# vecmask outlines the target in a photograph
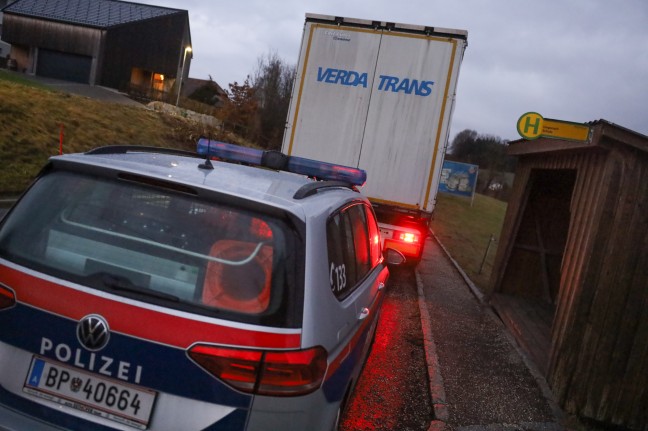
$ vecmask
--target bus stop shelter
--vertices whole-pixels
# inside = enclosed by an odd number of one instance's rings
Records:
[[[493,307],[544,375],[562,407],[566,412],[597,423],[639,430],[648,430],[648,137],[603,120],[588,123],[590,130],[589,140],[582,142],[542,137],[532,141],[521,140],[510,143],[508,152],[518,158],[515,178],[491,278],[488,296]]]

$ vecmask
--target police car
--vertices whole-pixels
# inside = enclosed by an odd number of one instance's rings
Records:
[[[20,430],[57,429],[84,430],[334,430],[370,349],[389,273],[381,251],[379,232],[370,203],[355,188],[366,180],[365,171],[201,139],[196,153],[140,147],[103,147],[85,153],[52,157],[35,182],[0,223],[0,428]]]

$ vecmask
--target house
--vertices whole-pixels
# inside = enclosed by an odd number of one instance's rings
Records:
[[[225,102],[228,98],[227,92],[214,81],[211,78],[208,80],[192,78],[187,78],[183,83],[182,92],[182,96],[189,98],[214,107],[222,107]]]
[[[125,91],[137,91],[152,94],[172,96],[177,93],[177,78],[181,75],[187,79],[191,61],[191,39],[188,12],[184,10],[113,0],[18,0],[3,7],[2,39],[11,45],[11,58],[16,60],[17,70],[36,75],[107,87]]]

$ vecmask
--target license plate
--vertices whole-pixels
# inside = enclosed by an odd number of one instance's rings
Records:
[[[51,362],[41,357],[34,357],[24,387],[24,391],[35,396],[140,429],[146,429],[148,425],[156,397],[156,392],[125,383],[106,378],[58,363]]]
[[[391,239],[393,235],[393,230],[391,229],[386,229],[381,227],[380,230],[382,239]]]

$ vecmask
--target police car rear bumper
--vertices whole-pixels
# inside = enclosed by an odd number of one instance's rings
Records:
[[[17,412],[0,404],[0,431],[22,431],[26,430],[35,431],[47,431],[62,430],[62,428],[56,427],[36,419]]]

